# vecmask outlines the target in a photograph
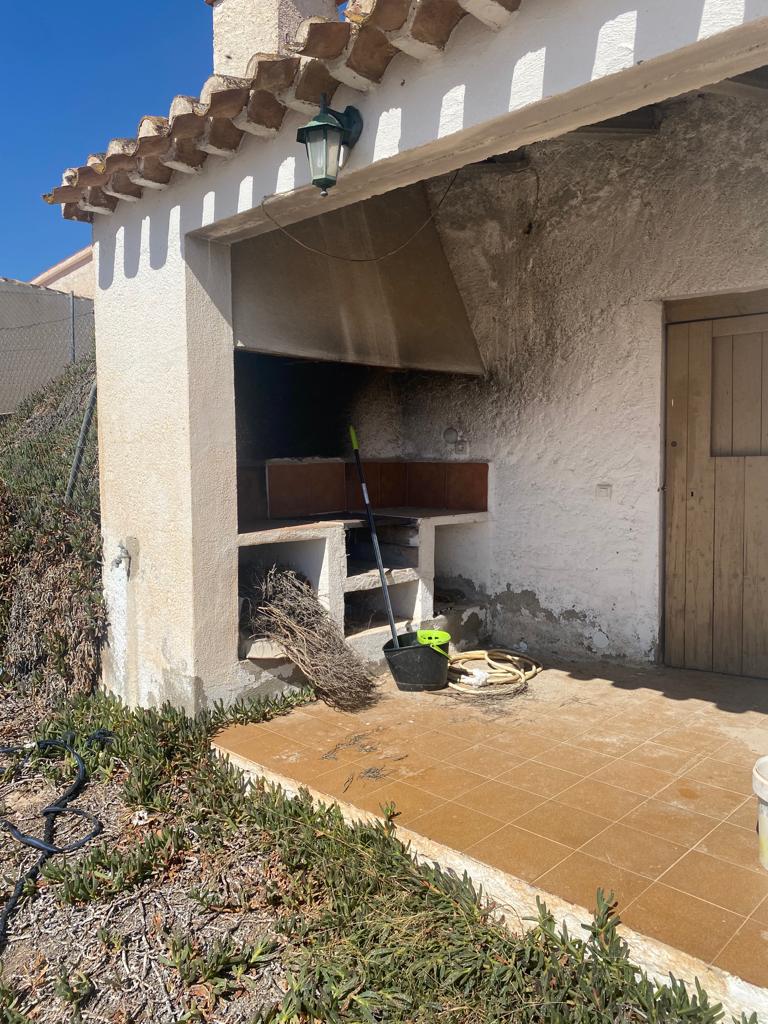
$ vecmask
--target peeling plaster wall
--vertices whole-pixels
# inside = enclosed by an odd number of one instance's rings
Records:
[[[361,403],[357,418],[366,436],[375,436],[378,417],[387,425],[379,435],[382,449],[396,441],[403,456],[452,457],[441,435],[451,425],[467,436],[469,458],[491,460],[491,524],[482,544],[473,545],[474,564],[449,581],[472,603],[486,602],[495,642],[521,646],[538,653],[651,660],[659,654],[662,518],[663,299],[767,287],[768,195],[765,188],[768,130],[762,105],[704,95],[674,102],[669,109],[658,137],[612,141],[589,138],[540,144],[530,150],[531,170],[517,173],[490,165],[464,169],[438,215],[438,227],[489,372],[485,381],[424,379],[422,386]],[[445,177],[430,184],[433,203],[446,188]]]

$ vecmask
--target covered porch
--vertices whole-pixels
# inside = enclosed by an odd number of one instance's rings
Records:
[[[305,786],[318,801],[338,804],[347,817],[391,817],[401,838],[418,854],[472,877],[497,904],[511,925],[535,912],[535,895],[541,894],[557,917],[574,922],[588,921],[598,888],[614,893],[635,960],[660,976],[671,972],[689,982],[698,977],[714,998],[745,1010],[768,1011],[768,941],[768,874],[760,867],[756,832],[756,799],[751,792],[751,770],[756,758],[768,749],[768,693],[763,681],[682,670],[625,668],[606,664],[563,663],[546,669],[523,695],[509,700],[469,698],[449,690],[428,694],[403,694],[383,677],[380,702],[370,710],[348,715],[316,702],[262,724],[232,727],[218,735],[214,748],[254,779],[265,779],[294,792]]]

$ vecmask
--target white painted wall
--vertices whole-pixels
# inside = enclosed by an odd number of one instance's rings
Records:
[[[495,642],[521,646],[545,655],[625,657],[642,663],[657,656],[661,614],[663,299],[763,288],[768,284],[768,198],[761,184],[768,148],[764,105],[697,94],[669,106],[659,135],[636,140],[581,139],[543,143],[530,149],[530,170],[518,172],[499,166],[477,166],[463,170],[437,217],[438,230],[464,300],[489,375],[481,381],[428,375],[406,380],[394,375],[386,388],[376,379],[360,398],[354,416],[369,455],[452,459],[456,452],[442,436],[452,426],[468,441],[467,458],[490,461],[490,525],[486,528],[444,527],[435,552],[438,572],[451,595],[463,592],[469,604],[487,605]],[[441,177],[428,185],[433,200],[440,199],[450,178]]]
[[[649,656],[657,625],[660,314],[661,296],[766,284],[735,242],[730,265],[714,263],[710,245],[735,224],[758,230],[751,201],[722,215],[700,265],[690,259],[708,221],[694,197],[699,180],[692,171],[681,194],[671,150],[664,185],[649,204],[656,159],[644,155],[645,175],[632,190],[633,160],[606,165],[600,154],[570,171],[571,151],[542,170],[553,182],[542,189],[540,228],[523,244],[517,236],[519,212],[498,194],[468,193],[461,178],[456,195],[471,199],[472,223],[440,218],[447,247],[474,248],[455,263],[457,276],[495,372],[488,386],[495,399],[475,415],[471,456],[495,458],[495,523],[490,541],[485,587],[492,596],[507,585],[518,596],[529,588],[556,621],[569,623],[571,608],[581,615],[572,638],[602,652]],[[210,158],[204,169],[95,223],[102,499],[107,595],[113,633],[104,680],[135,703],[153,703],[168,698],[192,710],[216,696],[232,697],[248,683],[238,676],[234,420],[227,250],[189,237],[192,231],[227,240],[264,228],[261,197],[279,191],[271,213],[286,222],[317,212],[320,197],[308,187],[304,156],[293,140],[298,118],[289,117],[278,138],[268,143],[249,138],[231,162]],[[381,86],[364,96],[340,89],[334,103],[357,102],[368,125],[338,188],[325,201],[324,210],[573,128],[764,63],[768,49],[767,0],[649,0],[593,0],[587,7],[564,0],[526,2],[511,26],[495,35],[466,19],[453,35],[443,58],[423,65],[403,55],[394,60]],[[430,415],[403,424],[404,443],[429,453],[445,411],[444,397],[423,392]],[[731,194],[734,168],[725,144],[716,162],[703,137],[696,172],[707,170],[709,195]],[[512,610],[498,601],[496,620],[507,640],[520,639],[514,598]],[[647,271],[640,277],[626,238],[641,242]],[[598,506],[593,491],[597,482],[613,483],[612,502]],[[753,154],[739,166],[753,185],[760,166]],[[675,249],[668,242],[672,222],[687,232]],[[622,424],[622,439],[610,439],[616,424]],[[565,541],[574,557],[563,565]],[[632,611],[615,613],[619,599]]]

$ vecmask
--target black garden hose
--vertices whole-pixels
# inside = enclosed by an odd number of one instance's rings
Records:
[[[103,826],[100,820],[89,812],[68,805],[80,795],[88,780],[88,773],[83,759],[73,746],[74,734],[68,734],[61,738],[42,740],[23,746],[0,747],[0,755],[10,756],[20,754],[26,754],[16,768],[17,773],[26,766],[34,753],[55,749],[71,755],[76,764],[76,775],[74,781],[55,801],[40,812],[45,820],[42,839],[22,832],[9,820],[0,818],[0,828],[6,831],[20,844],[38,850],[40,855],[28,871],[20,876],[11,895],[0,913],[0,953],[6,946],[9,920],[17,907],[28,884],[36,881],[48,859],[57,854],[68,854],[80,849],[102,832]],[[57,821],[60,815],[73,815],[88,821],[92,827],[87,835],[64,846],[58,845],[55,840]],[[111,740],[112,732],[100,728],[86,739],[86,746],[103,745]]]

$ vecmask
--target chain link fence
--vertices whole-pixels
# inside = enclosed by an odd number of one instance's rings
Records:
[[[91,427],[85,434],[81,448],[78,444],[84,419],[95,399],[92,390],[95,379],[95,333],[92,301],[29,285],[0,279],[0,478],[15,498],[38,502],[64,500],[85,511],[97,511],[96,475],[97,469],[95,430]],[[80,449],[79,473],[70,481],[73,464]]]
[[[93,303],[52,291],[0,280],[0,539],[0,733],[12,731],[25,715],[38,716],[71,694],[89,692],[97,682],[106,623],[101,586],[101,549],[98,480],[98,455],[95,424],[95,368]]]

